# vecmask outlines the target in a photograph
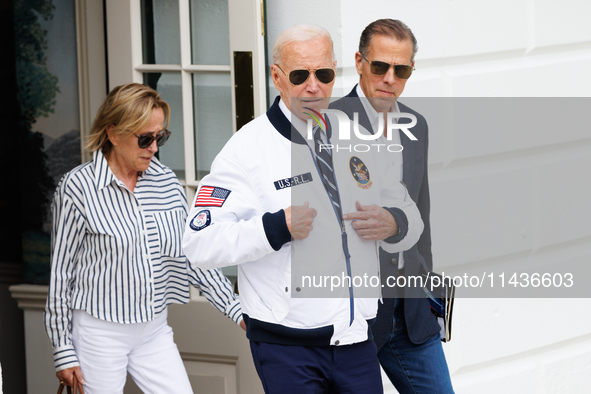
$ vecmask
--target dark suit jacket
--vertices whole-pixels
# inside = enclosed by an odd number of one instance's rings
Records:
[[[432,269],[431,237],[430,228],[430,204],[428,178],[428,127],[424,117],[398,101],[400,112],[413,113],[417,118],[417,125],[410,130],[418,141],[410,140],[404,133],[400,132],[401,144],[404,148],[402,152],[403,158],[403,181],[406,186],[411,197],[417,205],[424,223],[424,230],[417,244],[404,253],[404,276],[419,275],[424,271],[420,262],[422,260],[431,271]],[[411,341],[416,344],[421,344],[440,331],[440,327],[431,311],[429,303],[420,288],[407,288],[405,292],[404,313],[408,334]],[[392,330],[392,318],[394,311],[394,298],[384,298],[383,303],[379,303],[377,319],[372,327],[374,339],[379,350],[383,346]],[[359,124],[371,131],[371,124],[354,87],[346,97],[331,104],[330,108],[338,109],[347,113],[352,120],[354,111],[359,113]],[[380,250],[381,278],[398,275],[398,254],[390,254]],[[386,293],[385,297],[393,297],[392,292]],[[410,119],[402,119],[400,123],[404,123]]]

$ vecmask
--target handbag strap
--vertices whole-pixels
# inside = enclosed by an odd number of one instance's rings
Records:
[[[71,388],[72,387],[66,386],[62,383],[60,383],[60,385],[58,389],[57,394],[62,394],[63,392],[64,387],[67,387],[67,393],[70,394],[71,394]]]
[[[79,382],[75,374],[74,373],[73,380],[74,394],[77,394],[78,389],[79,390],[80,394],[84,394],[83,384]],[[72,389],[70,386],[66,386],[64,384],[60,383],[60,385],[58,389],[57,394],[62,394],[63,392],[64,386],[67,390],[67,394],[72,394]]]
[[[79,390],[80,394],[84,394],[84,391],[82,383],[78,380],[75,374],[74,374],[73,378],[74,394],[77,394],[77,390]],[[68,393],[69,394],[69,390]]]

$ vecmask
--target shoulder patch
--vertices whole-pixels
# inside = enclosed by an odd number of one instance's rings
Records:
[[[210,211],[208,210],[203,210],[199,212],[198,212],[195,217],[191,220],[189,224],[190,228],[194,230],[195,231],[199,231],[207,227],[211,224],[211,218]]]
[[[219,187],[209,186],[203,185],[199,190],[197,198],[195,203],[195,207],[201,206],[204,207],[221,207],[224,203],[228,197],[231,192],[230,190]]]

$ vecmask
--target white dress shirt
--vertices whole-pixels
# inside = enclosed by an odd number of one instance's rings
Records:
[[[359,85],[357,85],[356,92],[362,104],[371,123],[372,128],[375,135],[378,131],[380,118],[382,115],[375,110],[367,98]],[[400,145],[401,143],[399,132],[395,132],[390,136],[390,143]],[[404,253],[399,253],[398,266],[399,271],[404,267]],[[401,153],[400,158],[400,180],[403,180],[403,157]],[[395,101],[391,107],[390,112],[400,112],[397,101]],[[381,139],[387,138],[382,134]],[[394,118],[395,122],[398,118]]]

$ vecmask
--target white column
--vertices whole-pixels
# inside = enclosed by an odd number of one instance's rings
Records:
[[[57,390],[59,383],[56,377],[53,362],[52,349],[50,341],[44,329],[43,316],[46,301],[48,286],[20,284],[11,286],[9,288],[13,298],[17,300],[18,307],[24,310],[25,342],[27,377],[27,390],[28,394],[41,394],[46,393],[53,387]]]

